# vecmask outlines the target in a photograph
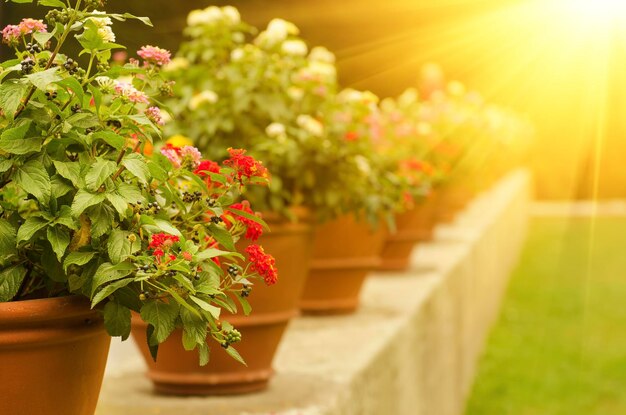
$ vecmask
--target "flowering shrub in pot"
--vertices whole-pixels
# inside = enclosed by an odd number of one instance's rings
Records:
[[[242,293],[250,291],[251,279],[261,276],[271,285],[277,276],[266,267],[272,259],[254,244],[245,256],[239,253],[234,243],[252,227],[264,222],[233,202],[247,186],[267,183],[267,172],[259,162],[241,157],[243,150],[235,150],[221,166],[202,159],[195,147],[176,148],[148,159],[141,150],[159,136],[164,117],[155,103],[170,93],[171,84],[163,80],[161,67],[170,61],[170,52],[151,46],[142,47],[131,62],[122,66],[109,66],[111,51],[124,47],[117,44],[111,26],[115,20],[138,19],[150,24],[145,18],[99,11],[105,3],[99,0],[74,1],[40,0],[39,5],[50,8],[45,22],[27,18],[2,30],[2,41],[14,48],[16,58],[0,64],[0,359],[4,392],[0,412],[16,414],[57,413],[83,415],[94,412],[111,336],[129,337],[131,329],[131,311],[138,313],[146,324],[148,345],[152,356],[178,326],[183,348],[198,351],[200,365],[208,363],[210,338],[237,360],[243,361],[232,345],[240,339],[239,332],[220,318],[221,309],[236,310],[236,298],[247,314],[249,305]],[[84,63],[63,53],[66,42],[77,41],[83,49]],[[229,216],[229,225],[221,218]]]

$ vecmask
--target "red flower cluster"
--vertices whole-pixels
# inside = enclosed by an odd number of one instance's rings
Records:
[[[273,256],[266,254],[261,246],[257,245],[251,245],[246,248],[246,252],[248,253],[251,264],[251,269],[256,272],[261,276],[262,276],[268,286],[276,283],[278,278],[277,270],[275,266],[275,260]]]
[[[229,148],[228,151],[231,157],[225,161],[224,165],[228,166],[234,169],[236,173],[237,179],[241,182],[243,177],[249,178],[256,177],[267,178],[268,174],[267,170],[260,161],[255,160],[252,156],[245,156],[246,150]]]
[[[237,213],[231,211],[228,215],[234,219],[242,223],[246,226],[246,231],[245,238],[246,238],[252,241],[256,241],[262,235],[263,231],[263,227],[258,223],[253,220],[243,216],[238,215]],[[257,214],[251,210],[250,205],[248,201],[244,200],[243,202],[231,205],[229,209],[240,210],[253,215]],[[226,224],[229,228],[232,225],[228,219],[227,215],[222,215],[222,218]]]
[[[181,239],[177,236],[163,233],[156,234],[152,234],[149,246],[150,249],[154,249],[153,254],[156,257],[160,260],[165,254],[165,252]],[[169,261],[176,259],[175,255],[169,254]]]
[[[207,184],[210,186],[212,183],[210,175],[207,173],[220,173],[220,166],[216,162],[208,160],[202,160],[194,171],[194,174],[206,180]]]
[[[354,131],[350,131],[346,133],[345,133],[344,137],[346,141],[356,141],[359,137],[359,136],[358,132]]]

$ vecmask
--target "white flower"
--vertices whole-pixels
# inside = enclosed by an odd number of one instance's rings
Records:
[[[231,61],[236,62],[242,60],[245,54],[244,50],[241,48],[236,48],[231,51],[231,55],[230,57]]]
[[[90,20],[99,28],[103,28],[107,26],[109,26],[113,24],[112,20],[107,16],[103,17],[90,17],[89,20]],[[106,13],[107,12],[94,10],[90,13],[92,14],[101,15],[105,15]]]
[[[355,155],[354,160],[358,169],[364,174],[362,175],[369,175],[371,172],[371,167],[368,159],[365,157],[361,155]]]
[[[295,101],[300,101],[304,96],[304,90],[300,88],[292,86],[293,87],[289,87],[287,93],[290,98]]]
[[[346,102],[358,102],[362,100],[363,94],[362,92],[354,89],[349,88],[345,88],[347,89],[342,90],[339,95],[342,100]]]
[[[285,54],[296,56],[305,56],[308,51],[307,45],[301,40],[297,39],[295,40],[287,40],[282,44],[281,49]]]
[[[314,136],[319,137],[323,136],[324,132],[324,128],[323,124],[314,118],[308,115],[302,114],[297,117],[297,124],[306,131],[310,134]]]
[[[114,33],[110,27],[106,26],[105,26],[98,29],[98,35],[103,41],[108,42],[115,42],[116,38],[115,34]]]
[[[116,82],[112,79],[106,76],[99,76],[95,78],[96,82],[101,89],[109,89],[114,87]]]
[[[163,70],[167,72],[175,71],[183,69],[187,69],[190,65],[190,63],[186,58],[180,57],[176,57],[171,60],[168,64],[163,67]]]
[[[409,88],[401,94],[398,98],[398,104],[401,106],[407,106],[414,103],[418,101],[418,93],[416,89],[414,88]]]
[[[276,122],[273,122],[266,127],[265,131],[268,136],[273,138],[281,136],[285,134],[286,130],[284,125],[280,123]]]
[[[236,24],[240,23],[241,19],[239,11],[234,7],[232,6],[225,6],[223,7],[222,8],[222,13],[225,18],[232,24]]]
[[[311,73],[317,77],[332,80],[336,78],[336,69],[334,65],[330,64],[320,61],[314,61],[309,63],[308,69]]]
[[[213,23],[222,19],[222,12],[219,7],[215,6],[210,6],[205,9],[201,10],[194,10],[190,12],[187,18],[187,23],[189,26],[204,25],[209,25]]]
[[[293,23],[277,18],[270,21],[265,31],[261,33],[257,39],[258,42],[267,42],[271,46],[278,44],[286,40],[289,35],[295,35],[299,34],[299,29]]]
[[[316,62],[331,64],[335,64],[335,55],[324,47],[318,47],[314,47],[311,51],[309,55],[309,60]]]
[[[188,105],[191,110],[195,110],[196,109],[203,104],[206,103],[215,104],[218,100],[218,95],[214,91],[206,90],[202,92],[193,96],[190,101]]]

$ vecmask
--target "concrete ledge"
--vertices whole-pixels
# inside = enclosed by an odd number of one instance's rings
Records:
[[[143,376],[144,364],[131,342],[113,344],[97,415],[204,415],[208,414],[231,415],[275,414],[286,415],[363,415],[367,414],[432,415],[457,415],[462,413],[466,396],[473,380],[476,362],[488,331],[497,315],[509,274],[516,261],[525,237],[530,197],[530,179],[527,172],[517,171],[500,181],[494,188],[477,197],[453,225],[438,227],[435,242],[418,246],[414,252],[411,271],[404,273],[372,274],[363,291],[363,307],[352,316],[318,318],[306,317],[297,319],[291,324],[274,362],[277,373],[268,391],[247,396],[208,398],[173,398],[152,395],[150,382]]]

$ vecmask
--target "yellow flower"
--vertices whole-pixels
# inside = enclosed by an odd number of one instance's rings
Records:
[[[174,135],[167,140],[166,143],[178,147],[186,146],[189,145],[189,146],[193,145],[193,143],[191,139],[185,136],[181,135]]]

